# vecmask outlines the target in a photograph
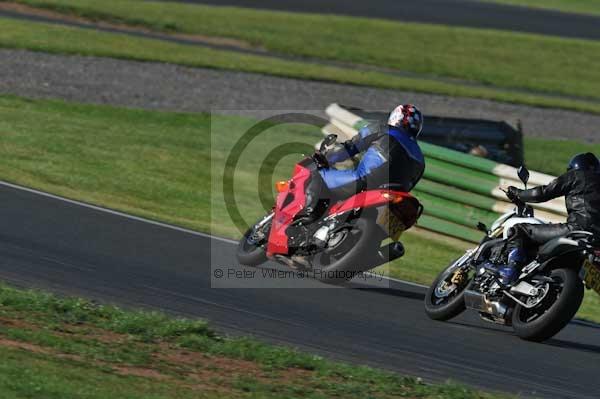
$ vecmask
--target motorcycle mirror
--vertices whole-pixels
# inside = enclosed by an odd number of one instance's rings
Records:
[[[332,145],[336,142],[337,138],[337,135],[333,134],[328,134],[321,143],[320,150],[323,151],[328,147]]]
[[[525,166],[521,166],[518,170],[517,174],[520,179],[524,184],[526,186],[528,182],[530,177],[530,173],[526,167]]]
[[[477,229],[481,231],[486,233],[488,232],[488,228],[487,227],[484,223],[480,222],[479,222],[477,226]]]

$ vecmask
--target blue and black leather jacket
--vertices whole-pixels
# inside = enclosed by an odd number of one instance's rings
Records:
[[[343,148],[331,153],[327,156],[329,163],[332,165],[364,152],[361,160],[355,169],[341,170],[333,168],[322,169],[319,171],[329,190],[339,190],[355,192],[379,187],[383,185],[392,184],[406,192],[411,191],[421,178],[425,169],[425,163],[423,154],[415,138],[410,134],[399,128],[394,128],[383,124],[381,125],[370,125],[362,129],[352,139],[344,143]]]

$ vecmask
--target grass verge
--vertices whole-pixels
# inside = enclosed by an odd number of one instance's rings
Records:
[[[118,397],[135,399],[186,398],[316,398],[333,397],[356,398],[389,398],[393,397],[494,399],[506,396],[483,393],[456,384],[424,385],[417,380],[370,368],[328,361],[320,357],[281,347],[267,345],[248,338],[231,338],[219,336],[202,321],[172,318],[160,313],[129,311],[110,306],[101,306],[82,299],[58,297],[35,291],[23,291],[0,285],[0,355],[3,360],[0,366],[0,397],[5,398],[60,398],[81,397],[96,399]]]
[[[19,0],[27,4],[73,13],[91,18],[115,20],[157,29],[241,39],[278,53],[382,66],[410,72],[463,79],[499,87],[530,89],[536,91],[600,99],[600,73],[594,68],[581,68],[581,65],[594,65],[600,62],[600,42],[566,39],[508,32],[395,22],[363,18],[277,12],[251,9],[127,0]]]
[[[600,15],[600,1],[596,0],[485,0],[483,1],[505,4],[530,7],[534,8],[556,10],[565,12],[594,15]]]
[[[340,17],[347,32],[352,26],[352,32],[377,32],[378,25],[393,24],[391,30],[380,31],[379,36],[360,38],[320,38],[303,37],[302,32],[324,32],[319,25],[308,22],[298,25],[284,18],[279,20],[275,14],[273,24],[275,33],[269,33],[269,37],[281,38],[290,46],[288,52],[294,55],[382,65],[424,74],[431,78],[407,77],[376,71],[367,71],[308,62],[290,61],[277,58],[214,49],[70,27],[0,18],[0,47],[25,49],[55,53],[90,55],[148,61],[165,62],[191,66],[236,70],[290,77],[457,96],[600,113],[596,69],[578,66],[593,64],[600,53],[600,43],[584,41],[566,42],[562,39],[539,37],[511,37],[512,33],[477,31],[413,24],[401,25],[396,32],[396,23],[366,20],[355,21]],[[226,17],[254,21],[244,10],[232,10],[230,14],[219,7],[202,9],[197,18],[207,18],[207,24],[195,22],[195,26],[211,25],[213,20]],[[381,43],[387,37],[409,39],[420,46],[396,45],[418,53],[388,52],[373,48],[372,43]],[[330,43],[335,40],[335,53],[329,48],[322,50],[323,54],[302,53],[300,43],[293,44],[299,37],[308,49],[321,48],[314,43]],[[394,54],[403,53],[399,60],[411,60],[415,65],[396,64],[377,58],[379,54]],[[483,85],[471,85],[451,80],[439,80],[436,76],[460,77]],[[217,26],[230,26],[231,32],[212,31],[205,34],[236,37],[232,24],[222,23]],[[162,9],[168,16],[168,9],[180,7],[170,2],[149,15],[157,14]],[[301,32],[278,31],[277,27],[302,26]],[[260,17],[250,32],[255,32],[260,25],[265,30],[264,18]],[[571,99],[542,93],[559,93],[581,97]],[[138,8],[156,4],[151,2],[134,2]],[[572,54],[568,57],[553,57],[554,52]],[[541,66],[534,73],[529,66],[533,63]],[[435,47],[442,38],[447,47]],[[241,37],[252,42],[261,41],[250,37]],[[285,49],[274,48],[274,51],[286,53]],[[500,42],[505,48],[494,49]],[[539,54],[539,59],[532,59],[533,54]],[[532,93],[523,90],[540,90]],[[247,30],[237,27],[242,33]],[[580,99],[589,96],[591,100]]]
[[[60,101],[30,100],[13,97],[0,97],[0,176],[5,180],[153,219],[234,238],[240,234],[228,213],[223,200],[222,177],[223,166],[235,142],[255,123],[253,119],[229,116],[156,112],[66,103]],[[234,179],[236,203],[248,224],[265,213],[256,190],[268,191],[273,181],[262,181],[255,176],[273,149],[282,143],[292,143],[290,153],[272,162],[273,179],[286,178],[301,154],[321,136],[316,128],[298,124],[270,127],[243,151]],[[403,239],[407,249],[406,256],[391,265],[389,271],[392,276],[428,285],[441,268],[464,251],[452,242],[431,236],[425,238],[408,232]],[[537,170],[553,173],[563,168],[573,151],[597,149],[584,144],[531,139],[526,142],[528,165]],[[579,315],[600,321],[596,309],[600,308],[600,301],[592,294],[587,297]],[[552,148],[553,161],[549,162],[543,157]]]
[[[575,154],[587,152],[592,152],[600,155],[600,144],[595,144],[585,143],[574,140],[552,140],[533,138],[525,138],[525,158],[527,161],[527,166],[533,170],[540,171],[557,176],[566,172],[568,163]],[[547,154],[552,154],[551,158]]]

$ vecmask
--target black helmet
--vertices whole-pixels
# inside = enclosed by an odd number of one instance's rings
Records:
[[[596,171],[600,172],[600,162],[596,156],[592,153],[583,153],[574,156],[569,163],[568,170],[589,170]]]

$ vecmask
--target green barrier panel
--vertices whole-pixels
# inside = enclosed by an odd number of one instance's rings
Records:
[[[472,193],[467,191],[446,185],[429,180],[423,179],[418,184],[415,190],[438,197],[479,208],[480,209],[488,211],[493,211],[495,205],[498,201],[490,197]]]
[[[440,146],[424,142],[419,140],[419,144],[425,156],[468,168],[492,174],[494,171],[500,164],[494,161],[484,158],[478,157]],[[359,119],[352,127],[357,131],[370,124],[369,120]]]
[[[463,226],[428,215],[423,215],[419,220],[417,226],[445,235],[457,238],[474,243],[479,243],[484,234],[477,230],[468,228]]]
[[[499,183],[499,179],[495,176],[478,171],[461,167],[447,162],[429,158],[426,161],[426,168],[424,176],[428,179],[436,182],[443,183],[479,194],[486,195],[490,195]]]
[[[495,168],[499,165],[498,163],[488,159],[474,156],[444,147],[420,141],[419,144],[425,156],[448,162],[454,164],[487,173],[493,173]],[[354,124],[353,128],[357,131],[370,124],[369,121],[362,119]]]
[[[483,172],[489,173],[493,173],[495,169],[499,164],[491,160],[466,154],[461,152],[427,143],[421,141],[419,144],[424,154],[428,157],[433,158]]]
[[[483,210],[460,203],[455,202],[440,198],[415,190],[414,192],[425,208],[425,214],[468,227],[475,228],[480,221],[488,225],[492,224],[499,216],[497,213]]]

